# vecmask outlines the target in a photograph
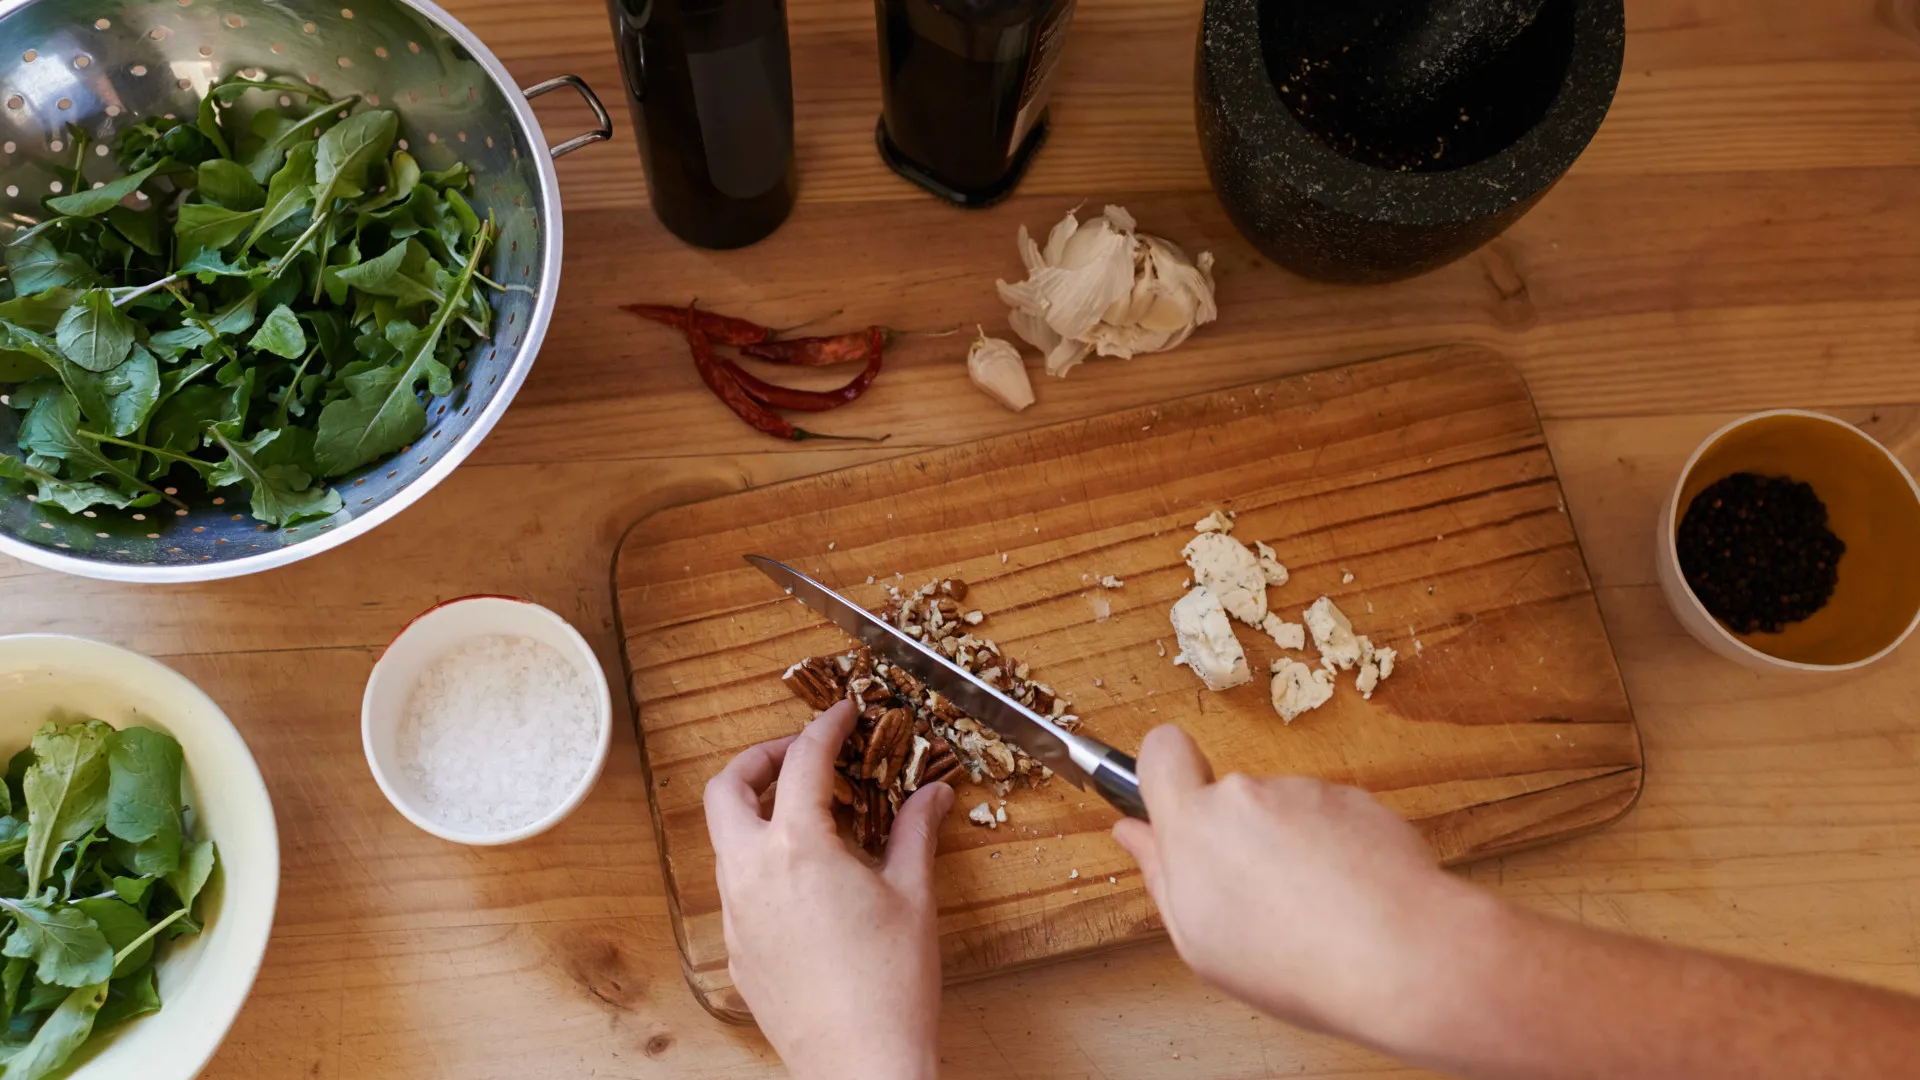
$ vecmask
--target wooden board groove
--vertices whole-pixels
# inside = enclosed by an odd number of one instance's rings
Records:
[[[717,1016],[746,1016],[727,979],[700,788],[739,749],[797,728],[807,711],[780,686],[779,673],[800,656],[844,650],[845,639],[767,584],[739,558],[756,551],[791,560],[868,604],[880,603],[885,585],[961,576],[990,620],[981,631],[1069,696],[1091,731],[1130,747],[1155,723],[1178,719],[1220,760],[1251,771],[1308,773],[1377,790],[1454,864],[1597,827],[1624,812],[1640,789],[1641,745],[1531,400],[1517,372],[1492,353],[1454,347],[1269,382],[877,463],[657,512],[622,539],[613,575],[619,626],[678,941],[689,984]],[[945,971],[956,981],[1156,935],[1159,923],[1133,866],[1105,834],[1114,815],[1098,799],[1059,783],[1009,796],[1009,826],[981,831],[957,815],[942,829],[939,898]],[[1317,594],[1333,594],[1361,629],[1405,658],[1372,702],[1361,701],[1347,676],[1334,703],[1284,728],[1266,703],[1264,681],[1216,696],[1171,663],[1166,609],[1184,590],[1180,551],[1196,518],[1216,505],[1237,509],[1240,537],[1271,541],[1295,575],[1272,599],[1290,619]],[[1280,652],[1261,634],[1241,632],[1256,672]],[[1095,619],[1088,594],[1105,595],[1112,617]],[[1096,590],[1103,572],[1127,581],[1119,590]]]

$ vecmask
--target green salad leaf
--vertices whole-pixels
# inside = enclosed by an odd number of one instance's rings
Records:
[[[48,722],[33,737],[34,764],[28,768],[22,784],[30,817],[24,853],[29,896],[38,896],[64,846],[92,833],[106,822],[109,785],[108,736],[113,730],[103,722],[91,721],[63,728]]]

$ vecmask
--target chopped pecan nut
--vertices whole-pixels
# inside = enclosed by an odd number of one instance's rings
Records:
[[[817,657],[810,657],[793,666],[782,678],[789,691],[816,711],[824,711],[842,698],[846,691],[834,663]]]

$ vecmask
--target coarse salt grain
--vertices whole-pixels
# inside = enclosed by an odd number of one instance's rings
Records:
[[[396,737],[403,773],[416,789],[426,816],[445,828],[487,834],[505,833],[532,824],[558,808],[591,768],[599,739],[594,698],[589,679],[553,647],[528,637],[493,635],[467,641],[428,665],[409,695]]]

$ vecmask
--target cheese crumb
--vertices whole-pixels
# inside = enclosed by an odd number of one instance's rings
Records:
[[[1195,588],[1173,606],[1171,619],[1181,651],[1174,663],[1189,666],[1211,690],[1220,691],[1251,682],[1252,677],[1243,650],[1233,633],[1226,611],[1215,595],[1203,588]]]
[[[1008,819],[1004,804],[1000,807],[996,808],[993,815],[996,823],[1006,823]]]
[[[1343,571],[1342,576],[1342,584],[1351,584],[1355,579],[1355,575],[1348,571]]]
[[[1303,612],[1305,625],[1310,632],[1322,658],[1323,665],[1341,670],[1349,670],[1358,666],[1372,647],[1364,639],[1355,635],[1350,621],[1328,597],[1322,596]]]
[[[1079,879],[1080,874],[1077,868],[1070,870],[1069,879]]]
[[[1306,642],[1306,628],[1303,624],[1286,622],[1277,613],[1269,612],[1263,622],[1262,627],[1271,637],[1277,646],[1283,649],[1294,650],[1304,649]]]
[[[1364,699],[1370,699],[1379,682],[1391,675],[1397,655],[1396,651],[1389,647],[1376,650],[1372,650],[1362,663],[1356,679],[1356,687],[1362,694]]]
[[[1303,713],[1319,707],[1331,699],[1334,691],[1333,675],[1323,668],[1315,670],[1296,660],[1287,659],[1275,662],[1270,687],[1271,704],[1287,725]]]
[[[1113,575],[1103,575],[1099,581],[1100,585],[1109,589],[1117,589],[1121,588],[1125,585],[1125,581]]]
[[[1276,553],[1273,548],[1263,542],[1255,541],[1254,546],[1260,567],[1270,585],[1281,586],[1287,584],[1290,575],[1286,567],[1278,561]]]
[[[1216,532],[1221,534],[1230,533],[1233,527],[1233,521],[1220,511],[1216,509],[1198,521],[1194,526],[1195,532],[1206,533]]]
[[[1212,532],[1197,535],[1183,549],[1183,557],[1191,568],[1197,584],[1217,597],[1224,608],[1236,619],[1256,629],[1261,628],[1268,609],[1266,593],[1268,579],[1255,554],[1239,542],[1222,533]]]

